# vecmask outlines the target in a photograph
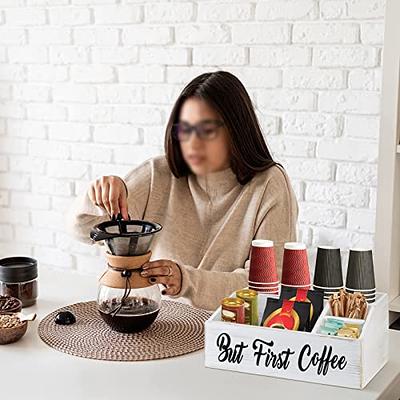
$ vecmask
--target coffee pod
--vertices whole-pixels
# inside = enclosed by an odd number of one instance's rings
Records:
[[[352,290],[359,291],[373,290],[376,287],[375,280],[373,258],[372,250],[368,249],[350,249],[347,273],[346,280],[346,288],[351,288]]]
[[[253,240],[252,243],[250,256],[249,281],[255,284],[259,283],[267,285],[267,284],[274,285],[280,282],[277,271],[274,246],[273,241],[267,240]]]
[[[332,246],[318,246],[313,283],[314,287],[329,290],[339,290],[344,287],[342,272],[341,258],[340,249]]]
[[[284,248],[282,268],[282,284],[289,287],[306,288],[310,288],[311,281],[306,247],[305,244],[296,242],[288,242],[284,244]]]

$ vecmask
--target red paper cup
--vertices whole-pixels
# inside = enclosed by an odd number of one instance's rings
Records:
[[[255,287],[249,286],[249,289],[255,290],[259,292],[268,293],[274,293],[279,291],[279,288],[270,289]]]
[[[267,291],[255,288],[250,288],[253,290],[257,291],[259,293],[273,295],[277,295],[279,294],[279,290],[269,291]]]
[[[310,290],[311,288],[311,284],[309,285],[291,285],[281,284],[282,287],[288,287],[297,289],[301,289]]]
[[[249,279],[248,283],[254,286],[259,286],[272,287],[279,286],[280,282],[279,280],[275,282],[266,283],[262,282],[258,282],[250,281]]]
[[[279,293],[279,290],[278,289],[272,290],[264,290],[262,289],[249,287],[249,289],[254,290],[259,293],[268,293],[272,294]]]
[[[306,247],[303,243],[289,242],[284,244],[284,249],[282,269],[282,285],[297,287],[309,287],[311,283],[309,267]]]
[[[268,291],[272,291],[279,290],[280,286],[281,285],[271,286],[266,286],[254,285],[249,283],[248,286],[250,288],[255,288],[259,290]]]
[[[275,255],[275,250],[273,245],[273,241],[267,240],[253,240],[251,249],[250,260],[249,281],[253,282],[257,282],[265,284],[272,283],[279,281],[276,264]]]
[[[260,283],[248,282],[248,285],[261,288],[271,289],[275,288],[280,287],[280,283],[274,284],[272,285]]]

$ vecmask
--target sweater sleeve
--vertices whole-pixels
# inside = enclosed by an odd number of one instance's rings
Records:
[[[283,248],[285,242],[296,240],[296,229],[298,213],[298,207],[295,195],[285,172],[279,168],[273,175],[267,184],[263,195],[256,223],[253,239],[264,239],[273,240],[275,245],[277,265],[279,276],[281,271]],[[182,287],[180,293],[172,297],[188,297],[194,306],[214,311],[219,305],[222,298],[229,296],[231,293],[248,285],[248,273],[250,261],[248,258],[243,266],[239,266],[231,272],[206,271],[187,265],[180,265],[182,273]],[[251,248],[251,244],[249,244],[249,255]]]
[[[79,241],[89,244],[94,244],[89,236],[91,230],[93,226],[102,222],[106,221],[110,218],[104,209],[93,204],[89,198],[88,191],[74,199],[74,200],[66,216],[66,227],[68,232]],[[152,172],[151,171],[152,160],[149,160],[130,171],[122,178],[126,186],[128,193],[128,213],[132,219],[142,219],[145,211],[149,196]]]

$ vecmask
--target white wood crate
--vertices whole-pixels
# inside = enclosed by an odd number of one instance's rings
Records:
[[[388,296],[383,293],[377,293],[376,303],[370,305],[361,335],[359,339],[354,339],[323,335],[316,333],[323,319],[330,314],[329,306],[326,301],[323,311],[311,333],[276,329],[238,324],[221,321],[220,314],[221,308],[217,309],[205,324],[205,365],[208,367],[310,382],[360,389],[364,388],[385,364],[388,359]],[[259,294],[259,322],[262,316],[268,295]],[[333,360],[326,369],[322,368],[318,360],[324,353],[325,348],[325,357]]]

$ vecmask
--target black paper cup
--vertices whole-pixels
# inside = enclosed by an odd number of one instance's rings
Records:
[[[376,293],[376,289],[375,288],[371,289],[364,290],[362,289],[357,289],[346,287],[346,291],[351,293],[358,292],[364,294],[369,294]]]
[[[325,294],[330,294],[339,293],[339,290],[321,290],[317,288],[314,287],[314,290],[322,292]]]
[[[328,296],[328,297],[332,295],[333,294],[338,294],[340,289],[335,290],[331,289],[325,289],[314,286],[313,285],[313,290],[318,291],[316,292],[321,292],[325,295],[323,296]]]
[[[314,287],[317,289],[322,290],[339,291],[339,290],[344,288],[344,286],[334,287],[326,287],[320,286],[313,284],[313,288]]]
[[[345,288],[346,292],[351,293],[356,293],[354,292],[360,293],[365,295],[369,295],[374,294],[376,293],[376,289],[368,290],[364,290],[348,288],[347,287]]]
[[[341,260],[340,249],[330,246],[318,246],[314,275],[313,286],[326,291],[334,291],[338,290],[344,286],[343,280]]]
[[[347,273],[346,280],[346,288],[349,288],[349,290],[365,292],[370,292],[374,291],[376,287],[375,280],[373,258],[372,250],[368,249],[350,249]]]

